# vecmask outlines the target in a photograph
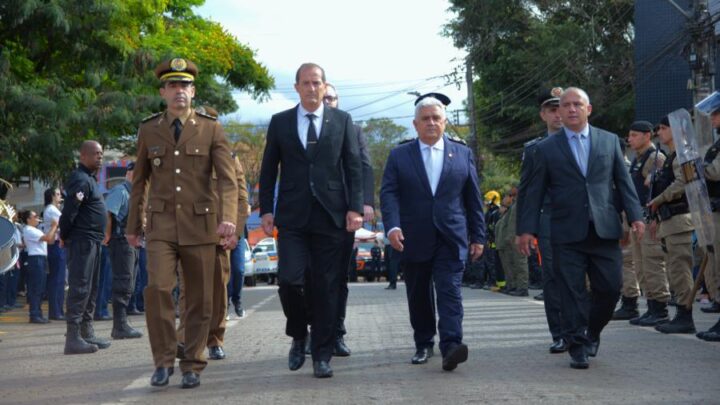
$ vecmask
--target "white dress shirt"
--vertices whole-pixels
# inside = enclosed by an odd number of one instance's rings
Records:
[[[310,122],[306,115],[311,113],[317,116],[313,119],[315,127],[318,141],[321,133],[324,111],[324,104],[321,103],[321,107],[314,111],[308,111],[303,108],[302,104],[298,104],[297,115],[297,127],[300,140],[304,148],[307,148],[307,134]]]
[[[442,137],[433,145],[428,145],[419,140],[419,145],[421,154],[426,170],[431,188],[432,194],[435,195],[442,169],[444,158],[444,140]]]

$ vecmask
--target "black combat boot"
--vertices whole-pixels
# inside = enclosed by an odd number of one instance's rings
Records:
[[[80,328],[81,337],[87,342],[96,345],[100,349],[105,349],[111,346],[111,341],[104,339],[95,336],[94,329],[91,321],[82,321]]]
[[[631,318],[628,322],[632,325],[639,325],[639,322],[649,317],[651,314],[653,310],[655,305],[655,301],[648,298],[647,303],[647,309],[643,314],[638,317]]]
[[[644,319],[639,321],[639,326],[656,326],[668,322],[669,318],[668,317],[667,303],[656,301],[654,299],[653,305],[653,309],[648,317]]]
[[[637,301],[638,297],[629,297],[621,296],[622,304],[618,310],[614,312],[612,320],[630,320],[639,316],[638,306]]]
[[[119,302],[115,302],[113,305],[113,328],[110,336],[114,339],[129,339],[142,337],[142,333],[131,327],[127,321],[127,311],[125,306]]]
[[[663,333],[671,334],[672,333],[695,333],[696,329],[694,324],[691,307],[690,309],[678,305],[675,317],[669,322],[655,326],[655,329]]]
[[[83,354],[98,352],[98,346],[94,344],[91,344],[82,339],[80,335],[79,325],[72,323],[68,323],[67,326],[66,339],[64,351],[64,354],[68,355],[73,354]]]

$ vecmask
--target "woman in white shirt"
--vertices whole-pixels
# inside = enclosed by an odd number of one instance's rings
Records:
[[[27,284],[27,297],[29,305],[29,311],[30,323],[49,323],[48,319],[42,316],[41,302],[46,277],[47,261],[47,242],[53,242],[55,238],[58,222],[54,219],[44,234],[38,227],[40,221],[38,215],[32,210],[20,212],[20,222],[25,225],[22,232],[27,256],[27,266],[26,270]]]
[[[64,306],[66,274],[66,258],[64,249],[61,247],[57,237],[52,241],[48,241],[47,246],[47,258],[49,270],[47,281],[46,291],[48,299],[48,317],[52,320],[64,320]],[[47,231],[49,226],[54,220],[59,223],[61,214],[60,207],[62,200],[62,194],[58,188],[48,188],[44,194],[45,207],[43,213],[44,230]],[[59,229],[57,233],[59,236]]]

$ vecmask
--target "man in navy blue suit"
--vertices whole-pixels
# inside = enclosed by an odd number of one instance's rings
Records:
[[[443,135],[446,121],[445,106],[451,101],[443,94],[431,93],[420,97],[416,103],[414,125],[419,137],[411,142],[402,144],[391,151],[385,168],[381,191],[381,208],[385,227],[388,231],[388,239],[395,250],[402,252],[410,318],[417,352],[410,362],[423,365],[432,356],[436,331],[435,307],[433,285],[437,295],[438,329],[440,337],[439,347],[443,357],[442,368],[448,372],[467,359],[468,349],[462,341],[462,326],[463,310],[461,292],[461,283],[465,261],[469,255],[472,261],[482,256],[485,233],[481,196],[472,151],[464,145]]]
[[[564,127],[561,132],[540,142],[531,151],[534,168],[522,192],[525,199],[518,215],[516,244],[523,254],[529,255],[532,242],[539,232],[541,212],[545,195],[549,195],[551,212],[550,227],[554,274],[559,279],[565,340],[570,344],[571,367],[578,369],[589,368],[588,356],[593,357],[597,354],[601,332],[613,315],[615,304],[619,298],[622,282],[622,257],[619,242],[623,235],[619,211],[624,210],[635,234],[641,239],[644,231],[644,224],[639,200],[625,164],[618,136],[589,125],[588,118],[592,110],[589,98],[582,89],[570,87],[561,94],[559,110]],[[587,292],[586,275],[590,280],[592,295]],[[623,204],[619,208],[616,195]]]

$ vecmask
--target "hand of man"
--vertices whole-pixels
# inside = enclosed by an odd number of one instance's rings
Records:
[[[650,202],[652,203],[648,203],[647,206],[650,210],[651,213],[656,213],[658,208],[658,205],[654,203]]]
[[[232,236],[225,238],[221,241],[221,244],[224,250],[231,250],[235,249],[238,243],[238,239],[236,234],[232,235]]]
[[[129,245],[133,247],[140,247],[141,243],[140,239],[138,235],[131,234],[127,234],[125,235]]]
[[[60,248],[64,248],[65,247],[65,243],[63,239],[60,239],[59,242],[59,246]]]
[[[217,234],[221,236],[222,237],[227,238],[235,234],[236,230],[236,226],[232,223],[227,221],[223,221],[218,225],[217,230]]]
[[[374,211],[373,207],[368,205],[364,205],[363,208],[363,220],[367,222],[373,221],[374,217]]]
[[[484,249],[484,245],[477,243],[474,243],[470,244],[470,253],[471,261],[475,261],[481,257],[483,253]]]
[[[404,246],[402,242],[403,240],[404,242],[404,237],[401,229],[396,229],[389,233],[388,238],[393,248],[398,251],[401,252],[404,250]]]
[[[645,227],[645,225],[643,221],[634,221],[632,224],[632,229],[638,241],[641,241],[644,235]]]
[[[353,232],[357,230],[362,227],[363,221],[363,217],[359,213],[352,211],[348,211],[346,215],[346,230],[349,232]]]
[[[109,242],[111,238],[111,234],[109,233],[105,233],[104,236],[104,238],[101,245],[108,246]]]
[[[515,237],[515,242],[517,250],[522,254],[527,257],[529,257],[531,253],[531,248],[535,241],[535,237],[531,234],[526,233]]]
[[[274,219],[273,214],[269,213],[265,214],[261,217],[261,226],[263,230],[267,236],[273,236],[274,223]]]

